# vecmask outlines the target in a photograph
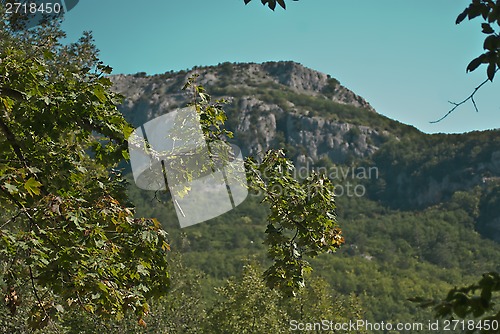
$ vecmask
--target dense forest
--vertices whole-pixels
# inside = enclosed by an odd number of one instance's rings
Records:
[[[421,309],[418,304],[407,300],[414,297],[443,298],[450,288],[475,282],[481,273],[499,270],[498,258],[499,254],[497,214],[500,186],[499,175],[498,131],[473,132],[459,135],[427,135],[413,128],[386,118],[372,111],[365,105],[358,105],[358,100],[335,102],[336,94],[344,89],[335,79],[326,76],[325,87],[316,92],[291,88],[292,80],[279,82],[279,77],[295,78],[309,71],[294,62],[262,64],[221,64],[217,67],[204,67],[191,70],[214,80],[206,84],[208,90],[232,101],[228,106],[228,125],[235,133],[235,142],[247,152],[283,146],[298,165],[305,161],[301,156],[306,155],[307,169],[328,173],[339,190],[336,200],[338,219],[347,243],[334,254],[324,254],[313,261],[312,278],[324,280],[333,297],[356,304],[362,319],[396,323],[427,322],[434,317],[432,309]],[[207,302],[212,305],[223,302],[217,288],[239,276],[249,261],[267,265],[264,235],[268,210],[257,196],[251,196],[235,210],[206,223],[184,229],[179,229],[172,203],[160,203],[151,193],[137,191],[130,176],[130,190],[141,216],[154,216],[167,224],[173,248],[181,252],[184,264],[205,274],[204,294]],[[342,136],[348,147],[345,156],[331,156],[310,151],[311,147],[297,143],[289,122],[296,115],[316,118],[317,123],[338,122],[345,125]],[[133,121],[145,109],[150,111],[149,117],[154,118],[159,109],[153,96],[161,92],[167,100],[177,94],[170,84],[180,83],[182,78],[190,75],[191,71],[149,77],[142,74],[117,78],[118,87],[138,87],[142,94],[140,101],[131,100],[124,108],[125,117]],[[275,116],[274,128],[241,130],[246,111],[244,101],[251,98],[258,100],[259,110],[252,110],[251,117],[256,120]],[[364,142],[372,140],[375,153],[363,153]],[[346,193],[348,183],[352,190],[358,185],[358,195]],[[274,67],[277,79],[266,72],[266,67]],[[317,128],[305,130],[317,135]],[[257,85],[254,80],[268,80]],[[368,175],[371,167],[377,172]]]

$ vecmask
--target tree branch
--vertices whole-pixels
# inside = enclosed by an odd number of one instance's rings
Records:
[[[20,215],[24,213],[22,210],[18,210],[20,211],[14,216],[8,220],[2,225],[1,224],[0,229],[4,228],[6,226],[17,219]]]
[[[480,85],[478,85],[468,97],[462,101],[458,103],[450,101],[447,101],[454,106],[453,108],[449,110],[446,114],[437,120],[429,122],[433,124],[441,121],[447,117],[460,106],[470,100],[475,108],[476,112],[479,112],[474,97],[478,90],[485,84],[489,81],[491,81],[489,79],[485,79]],[[498,69],[494,72],[496,72],[500,69]]]
[[[16,100],[23,100],[24,98],[24,96],[22,92],[6,87],[0,87],[0,95],[6,96]]]
[[[43,320],[42,318],[42,323],[45,319],[49,320],[47,321],[52,324],[54,329],[57,333],[60,333],[59,329],[55,325],[52,319],[43,305],[43,304],[39,296],[35,285],[34,278],[31,265],[29,267],[28,265],[29,271],[30,279],[33,292],[38,303],[40,308],[44,314],[45,316]]]
[[[3,120],[4,119],[0,118],[0,128],[5,135],[5,136],[7,140],[10,144],[19,160],[22,161],[23,165],[28,168],[28,163],[21,150],[21,148],[14,135],[10,130],[7,125]]]

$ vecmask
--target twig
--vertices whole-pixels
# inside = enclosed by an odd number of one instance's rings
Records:
[[[31,266],[32,265],[28,266],[29,270],[30,279],[33,292],[41,310],[42,310],[45,315],[45,318],[43,319],[47,318],[50,322],[50,317],[43,305],[43,304],[38,294],[35,284]]]
[[[487,79],[486,79],[479,85],[478,85],[468,97],[462,101],[458,103],[450,101],[447,101],[451,104],[455,106],[451,109],[443,116],[437,120],[433,121],[430,121],[430,123],[437,123],[441,121],[447,117],[460,106],[470,100],[475,108],[476,112],[479,112],[474,97],[478,90],[485,84],[489,81],[491,80]],[[497,68],[498,69],[494,72],[496,73],[499,69]]]
[[[53,325],[53,329],[57,332],[55,333],[61,333],[55,324],[52,319],[43,305],[41,300],[36,289],[31,265],[27,267],[29,268],[30,279],[31,283],[34,294],[39,304],[40,309],[42,310],[45,315],[45,319],[47,319],[49,323]]]
[[[0,119],[0,128],[4,134],[11,147],[13,148],[14,152],[18,158],[24,165],[27,169],[28,168],[28,164],[26,159],[22,152],[21,148],[14,135],[10,130],[6,123],[5,124],[1,118]]]
[[[10,219],[6,221],[3,225],[0,226],[0,229],[4,228],[6,226],[10,223],[16,220],[23,212],[21,209],[17,214]]]

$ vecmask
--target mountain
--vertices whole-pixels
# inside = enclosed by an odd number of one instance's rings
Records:
[[[496,130],[458,134],[428,134],[379,114],[361,97],[340,84],[336,79],[293,62],[269,62],[261,64],[223,64],[149,76],[144,73],[111,76],[115,89],[126,97],[119,109],[135,127],[188,103],[192,94],[181,89],[192,74],[198,73],[197,80],[214,99],[227,98],[228,128],[234,132],[234,140],[245,156],[258,155],[270,148],[284,148],[299,170],[325,172],[336,185],[338,221],[345,235],[346,243],[337,254],[326,254],[314,260],[315,273],[326,278],[335,290],[346,295],[355,294],[363,303],[366,319],[372,321],[414,322],[417,318],[427,323],[431,316],[430,312],[421,310],[406,299],[419,295],[443,298],[448,288],[476,281],[482,272],[500,271],[500,164],[500,131]],[[265,248],[262,244],[267,210],[257,198],[251,196],[236,209],[208,222],[182,230],[178,228],[173,205],[157,203],[155,194],[143,192],[132,186],[131,195],[139,215],[157,217],[166,227],[172,239],[172,248],[181,250],[190,265],[202,270],[216,283],[241,271],[241,258],[256,257],[265,262]]]
[[[235,137],[242,146],[245,154],[254,154],[282,144],[289,146],[291,150],[300,150],[315,160],[325,156],[335,162],[343,162],[352,157],[366,157],[377,151],[378,147],[391,136],[392,132],[399,133],[415,130],[394,122],[386,122],[385,118],[377,114],[368,102],[343,86],[335,79],[327,75],[304,67],[294,62],[271,62],[262,64],[234,64],[226,63],[216,66],[196,68],[190,71],[150,76],[141,73],[131,76],[120,75],[112,77],[117,90],[128,97],[121,109],[132,124],[139,125],[174,108],[185,106],[191,96],[190,92],[181,91],[182,87],[193,73],[199,73],[198,83],[203,85],[214,98],[227,98],[230,102],[227,109],[230,121],[229,126],[235,133]],[[353,138],[353,134],[361,134]],[[389,131],[393,126],[395,131]]]
[[[215,99],[224,98],[230,102],[225,109],[228,114],[228,128],[234,132],[235,141],[242,149],[243,155],[258,155],[271,148],[285,148],[297,165],[320,164],[330,166],[334,164],[372,166],[378,169],[379,175],[370,186],[372,199],[383,201],[394,208],[423,208],[450,198],[454,192],[495,183],[500,177],[500,131],[487,131],[457,135],[425,134],[412,127],[390,119],[377,113],[366,100],[343,86],[331,76],[307,68],[295,62],[286,62],[249,63],[237,64],[224,63],[217,66],[197,67],[189,71],[171,72],[150,76],[143,73],[132,75],[117,75],[112,77],[116,90],[127,97],[120,108],[126,118],[136,127],[175,108],[184,107],[190,100],[191,92],[180,90],[194,72],[199,75],[198,80]],[[494,236],[500,238],[500,232]]]

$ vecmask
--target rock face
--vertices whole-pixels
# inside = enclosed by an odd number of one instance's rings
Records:
[[[359,158],[366,157],[376,152],[379,144],[383,142],[385,137],[377,131],[367,126],[361,126],[330,120],[316,116],[306,116],[297,112],[287,112],[277,105],[269,105],[253,97],[249,97],[240,101],[239,110],[239,122],[235,130],[236,138],[244,138],[243,144],[247,149],[247,153],[255,155],[268,149],[284,145],[299,150],[297,157],[310,158],[315,161],[325,157],[336,163],[344,163],[350,158]]]
[[[377,114],[367,101],[341,85],[328,75],[309,69],[295,62],[270,62],[261,64],[235,64],[225,63],[216,67],[196,68],[188,72],[184,71],[152,76],[147,76],[143,73],[132,75],[116,75],[111,77],[116,91],[122,93],[126,98],[120,109],[128,120],[136,127],[175,108],[186,106],[192,96],[189,92],[180,90],[193,73],[199,73],[198,83],[206,87],[208,92],[216,98],[224,97],[232,102],[227,109],[231,129],[235,132],[235,138],[245,154],[255,155],[282,144],[295,151],[294,158],[307,157],[316,160],[326,156],[333,162],[342,163],[350,159],[369,156],[376,151],[387,135],[368,126],[351,124],[348,122],[310,115],[312,111],[288,101],[284,103],[273,103],[262,97],[264,91],[271,95],[282,92],[330,101],[334,103],[360,109],[365,113]]]

